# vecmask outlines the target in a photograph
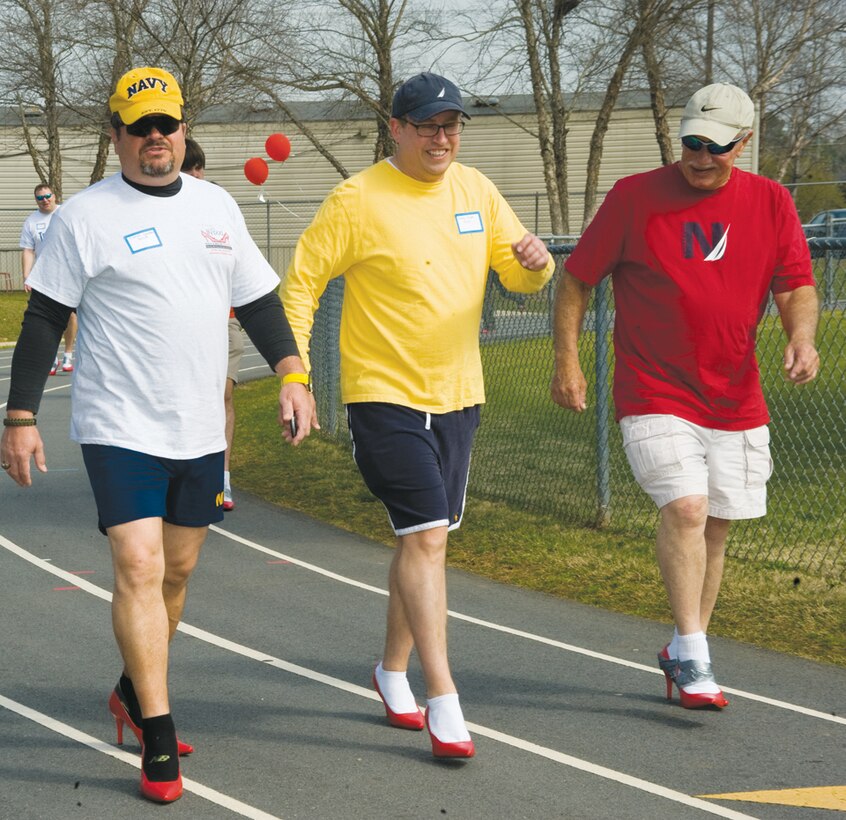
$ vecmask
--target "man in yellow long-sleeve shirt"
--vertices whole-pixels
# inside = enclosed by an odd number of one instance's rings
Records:
[[[461,525],[471,451],[484,391],[478,335],[488,269],[493,267],[508,290],[525,293],[538,291],[550,278],[554,264],[542,240],[527,232],[495,186],[479,172],[455,162],[466,115],[458,87],[444,77],[424,72],[403,83],[394,96],[390,126],[396,149],[394,155],[336,186],[300,239],[283,285],[283,303],[301,352],[306,355],[317,303],[331,278],[346,277],[340,341],[342,399],[346,404],[355,460],[369,489],[385,504],[398,543],[390,571],[387,634],[383,657],[372,678],[392,725],[410,729],[428,728],[435,757],[471,757],[476,752],[463,717],[447,656],[445,559],[448,531]],[[405,676],[412,648],[417,648],[427,688],[427,710],[422,715]]]

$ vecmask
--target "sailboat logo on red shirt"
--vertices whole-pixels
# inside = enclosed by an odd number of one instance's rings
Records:
[[[693,259],[695,255],[694,246],[694,241],[703,255],[703,261],[709,262],[718,261],[724,257],[727,247],[727,241],[730,225],[724,228],[722,223],[711,223],[711,235],[710,240],[706,235],[705,231],[699,223],[691,222],[684,222],[683,227],[683,255],[685,259]]]

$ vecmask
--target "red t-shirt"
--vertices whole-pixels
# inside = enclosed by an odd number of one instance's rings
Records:
[[[761,388],[755,350],[756,332],[770,291],[776,294],[814,283],[808,246],[793,202],[783,185],[735,168],[728,182],[715,192],[700,192],[689,185],[676,164],[621,179],[610,192],[564,266],[573,276],[593,286],[611,273],[616,307],[614,338],[616,361],[614,383],[615,418],[652,413],[671,414],[709,428],[743,431],[769,422],[769,416]]]

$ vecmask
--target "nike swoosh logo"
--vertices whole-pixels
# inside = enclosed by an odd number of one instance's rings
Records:
[[[720,110],[718,109],[720,108],[715,106],[711,107],[702,106],[700,110],[702,111],[700,112],[706,112],[716,110]]]

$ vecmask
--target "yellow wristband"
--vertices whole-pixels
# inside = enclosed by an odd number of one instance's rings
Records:
[[[282,377],[282,384],[285,385],[291,383],[299,383],[305,385],[309,392],[312,392],[311,375],[304,373],[288,373]]]

